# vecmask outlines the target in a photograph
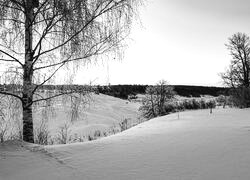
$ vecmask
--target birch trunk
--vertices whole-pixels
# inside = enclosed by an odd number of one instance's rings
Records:
[[[23,100],[22,104],[23,108],[23,140],[32,143],[34,143],[33,125],[32,108],[33,94],[32,90],[33,64],[32,66],[33,60],[32,39],[32,33],[33,9],[32,0],[27,0],[26,2],[25,15],[26,19],[25,20],[25,63],[23,67]]]

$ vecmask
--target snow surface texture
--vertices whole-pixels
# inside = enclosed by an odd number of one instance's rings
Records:
[[[184,112],[180,113],[179,120],[177,114],[173,114],[151,120],[118,134],[90,142],[65,145],[57,145],[44,147],[17,142],[10,142],[0,145],[0,180],[7,180],[69,180],[145,180],[232,180],[245,180],[250,179],[250,109],[241,110],[237,109],[215,109],[213,114],[209,114],[209,110],[204,110]]]

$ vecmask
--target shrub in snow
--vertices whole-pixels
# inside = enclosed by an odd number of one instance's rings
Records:
[[[94,133],[94,137],[96,138],[100,138],[101,136],[101,131],[100,130],[96,130]]]
[[[206,101],[202,98],[200,101],[200,109],[207,109],[207,105]]]
[[[129,119],[126,118],[122,120],[119,124],[121,132],[128,129],[129,128],[128,123]]]
[[[51,99],[50,101],[46,101],[43,107],[42,106],[41,117],[40,121],[35,124],[34,136],[35,142],[36,144],[47,145],[50,137],[49,138],[48,122],[51,116],[52,117],[54,115],[55,111],[53,107],[51,106],[52,102]]]
[[[217,97],[216,100],[219,106],[223,106],[224,109],[225,107],[228,103],[228,98],[226,96],[222,95],[221,95]]]
[[[89,134],[88,137],[88,141],[96,140],[95,139],[95,138],[90,136]]]
[[[184,110],[189,110],[193,109],[193,101],[185,99],[183,102]]]
[[[179,108],[178,106],[178,109],[183,109],[184,106],[184,110],[190,110],[203,109],[214,108],[216,107],[216,102],[213,100],[207,100],[207,101],[202,98],[203,99],[187,99],[183,100],[183,107]]]
[[[197,99],[192,99],[191,101],[192,105],[192,109],[201,109],[201,107],[199,101],[195,100]]]
[[[70,142],[84,142],[86,139],[86,137],[84,136],[82,136],[76,133],[72,136],[70,136]]]
[[[175,104],[177,111],[184,111],[185,109],[185,107],[183,101],[175,101]]]
[[[250,107],[250,87],[246,88],[248,87],[239,87],[241,88],[233,89],[231,90],[230,93],[231,98],[229,99],[231,100],[233,105],[237,107],[243,108],[247,108]]]
[[[214,100],[209,100],[208,102],[208,106],[211,110],[211,108],[215,108],[216,106],[216,101]]]
[[[179,108],[177,103],[173,102],[168,102],[164,104],[164,110],[165,114],[173,113],[174,112],[178,111]]]
[[[187,110],[207,109],[212,109],[216,107],[216,102],[214,99],[206,100],[203,98],[191,98],[187,99],[177,100],[173,98],[169,99],[163,105],[163,109],[162,114],[160,114],[157,107],[157,103],[156,102],[153,110],[152,104],[154,99],[153,98],[149,100],[147,98],[143,105],[143,106],[140,107],[140,110],[144,112],[143,113],[144,117],[149,119],[155,117],[154,114],[158,116],[165,115],[169,114],[170,113],[182,111]]]
[[[69,123],[65,123],[61,126],[60,126],[57,137],[57,140],[59,144],[66,144],[68,141],[70,137],[70,131],[69,127],[70,129],[70,125]]]
[[[40,127],[36,128],[35,131],[35,143],[38,144],[44,145],[48,145],[49,136],[49,132],[48,129],[45,124],[41,124]]]

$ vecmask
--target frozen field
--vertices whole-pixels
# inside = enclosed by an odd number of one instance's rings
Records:
[[[0,145],[0,179],[3,180],[69,180],[131,180],[201,180],[245,180],[250,179],[250,109],[241,110],[237,109],[216,109],[213,114],[209,114],[209,110],[204,110],[184,112],[180,113],[180,119],[174,114],[154,119],[139,125],[121,133],[94,141],[67,145],[58,145],[43,147],[17,142],[10,142]]]

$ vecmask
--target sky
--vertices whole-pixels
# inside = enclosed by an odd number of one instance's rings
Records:
[[[145,6],[140,9],[140,23],[134,23],[128,42],[128,46],[125,50],[123,60],[115,59],[111,59],[108,61],[103,61],[88,66],[80,72],[80,76],[76,76],[76,83],[82,84],[91,82],[95,84],[154,84],[163,79],[174,85],[194,85],[217,86],[224,86],[219,74],[224,71],[229,66],[231,58],[225,44],[230,36],[237,32],[243,32],[250,35],[250,0],[151,0],[147,0]]]

